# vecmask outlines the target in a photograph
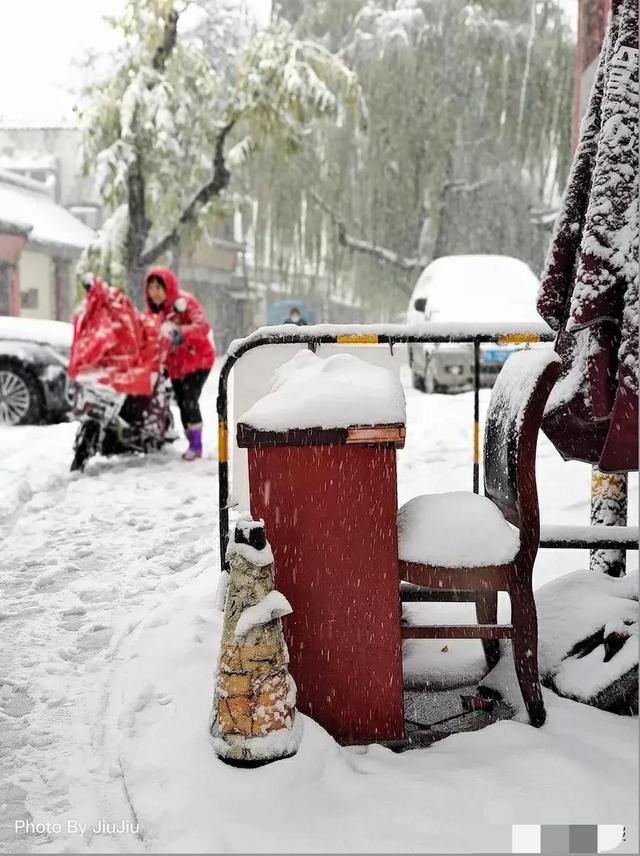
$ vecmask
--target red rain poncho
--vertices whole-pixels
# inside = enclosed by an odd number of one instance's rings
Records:
[[[73,320],[74,332],[68,374],[81,382],[83,378],[129,395],[151,395],[155,381],[165,358],[169,342],[159,334],[160,319],[139,314],[131,300],[120,290],[108,286],[95,277],[92,285]]]

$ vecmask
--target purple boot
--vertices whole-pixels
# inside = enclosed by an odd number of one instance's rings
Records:
[[[185,461],[192,461],[202,457],[202,428],[195,428],[187,429],[186,433],[189,441],[189,446],[187,450],[182,456]]]

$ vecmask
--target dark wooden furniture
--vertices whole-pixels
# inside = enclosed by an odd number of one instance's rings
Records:
[[[488,509],[494,525],[495,512],[485,507],[488,498],[504,517],[504,525],[516,526],[518,536],[513,557],[492,564],[467,562],[455,565],[457,545],[453,537],[450,550],[455,563],[442,559],[442,542],[438,546],[439,558],[435,564],[429,555],[429,544],[425,544],[424,555],[407,557],[408,534],[403,527],[421,525],[414,512],[423,497],[415,498],[404,505],[399,514],[399,573],[401,581],[433,591],[436,600],[475,601],[478,625],[403,627],[402,638],[481,638],[490,669],[499,659],[499,638],[511,638],[516,672],[531,724],[541,727],[546,717],[539,680],[537,660],[537,619],[532,587],[532,572],[538,548],[540,527],[535,468],[537,439],[546,402],[559,374],[560,364],[554,353],[545,349],[520,352],[511,356],[501,371],[493,390],[487,415],[484,450],[484,473],[485,497],[463,494],[477,499],[463,502],[472,512],[467,519],[456,513],[451,495],[443,494],[430,496],[429,503],[444,503],[447,507],[439,518],[440,522],[452,513],[451,532],[464,532],[468,541],[472,532],[480,541],[487,536],[482,530],[483,515]],[[497,591],[507,591],[511,601],[511,625],[497,625]],[[486,544],[479,546],[478,554],[485,562],[491,551]],[[510,534],[506,530],[504,542],[508,545]],[[415,596],[406,599],[422,599]]]

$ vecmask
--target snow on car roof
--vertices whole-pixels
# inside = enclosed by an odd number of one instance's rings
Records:
[[[464,322],[539,321],[536,304],[539,281],[525,262],[512,257],[496,255],[461,255],[441,257],[430,264],[422,274],[416,287],[416,293],[427,298],[427,309],[430,319],[435,322]]]
[[[58,321],[7,316],[0,316],[0,339],[7,339],[45,343],[58,347],[71,347],[73,332],[73,326],[69,323]]]
[[[46,189],[38,183],[0,169],[0,220],[32,227],[28,237],[29,241],[40,244],[73,247],[81,250],[94,238],[94,232],[62,206],[55,203],[49,196]]]

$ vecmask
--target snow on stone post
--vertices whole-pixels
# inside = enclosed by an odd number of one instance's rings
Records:
[[[238,521],[227,552],[230,571],[226,594],[223,627],[210,729],[216,753],[225,761],[239,765],[253,766],[291,756],[297,751],[301,729],[301,721],[295,710],[296,686],[288,671],[288,653],[282,630],[281,617],[293,611],[284,595],[274,589],[273,555],[266,539],[263,521],[254,521],[247,515]]]
[[[627,522],[627,473],[602,473],[595,466],[592,470],[591,493],[591,525],[626,526]],[[590,569],[616,577],[622,577],[626,571],[626,552],[622,550],[592,550],[590,554]]]

